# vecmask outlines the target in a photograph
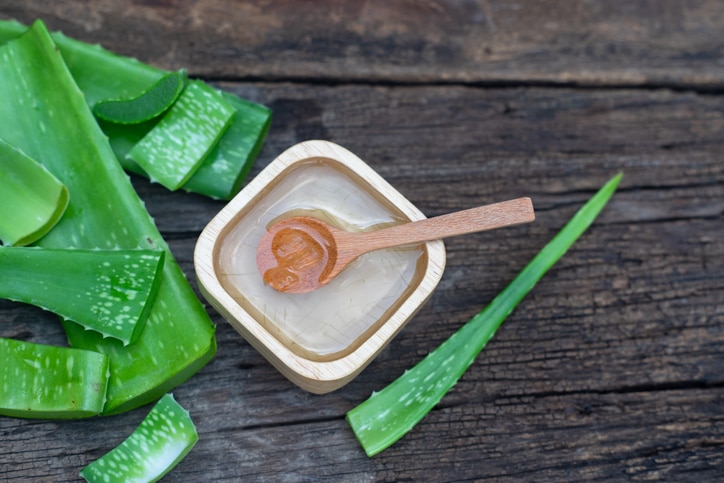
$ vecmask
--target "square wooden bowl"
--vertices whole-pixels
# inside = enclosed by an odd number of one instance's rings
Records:
[[[205,298],[239,333],[293,383],[308,391],[321,394],[335,390],[352,380],[406,324],[427,300],[440,280],[445,264],[445,248],[440,240],[405,249],[382,250],[364,255],[328,285],[308,294],[282,294],[265,285],[255,266],[256,245],[268,226],[289,216],[311,214],[346,229],[362,231],[426,218],[421,212],[357,156],[336,144],[324,141],[307,141],[287,149],[254,179],[211,220],[197,242],[194,258],[200,289]]]

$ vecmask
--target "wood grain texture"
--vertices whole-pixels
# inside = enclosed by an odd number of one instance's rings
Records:
[[[692,86],[720,90],[723,76],[721,31],[724,26],[724,4],[710,0],[688,0],[577,2],[550,0],[532,2],[493,0],[364,1],[326,0],[301,3],[295,0],[253,1],[203,0],[190,2],[174,0],[98,0],[89,9],[82,1],[50,2],[46,0],[7,0],[0,14],[27,22],[42,16],[51,27],[100,43],[114,51],[141,56],[148,62],[171,69],[186,67],[194,76],[257,79],[312,79],[324,82],[489,83],[557,83],[571,84]]]
[[[41,16],[53,27],[165,67],[187,67],[193,74],[224,81],[216,85],[274,109],[272,128],[253,175],[290,145],[306,139],[328,139],[355,152],[428,216],[527,195],[536,206],[536,222],[498,232],[481,233],[447,240],[447,269],[430,301],[364,372],[341,390],[321,396],[305,393],[289,382],[212,310],[220,347],[213,361],[173,393],[190,412],[201,434],[198,445],[164,481],[450,481],[454,480],[539,481],[623,480],[714,481],[724,478],[724,103],[718,90],[722,81],[720,1],[658,2],[538,2],[534,5],[511,2],[321,2],[299,9],[297,2],[198,2],[63,2],[5,2],[0,15],[28,21]],[[343,419],[347,411],[421,359],[491,300],[599,187],[619,170],[625,172],[620,188],[597,221],[523,301],[457,385],[411,433],[379,456],[368,460]],[[0,481],[75,481],[81,468],[122,441],[140,423],[148,407],[120,415],[83,421],[51,422],[0,418]],[[224,203],[165,189],[134,177],[135,185],[194,287],[193,251],[197,236]],[[52,315],[31,307],[0,300],[0,336],[62,345],[66,338]]]

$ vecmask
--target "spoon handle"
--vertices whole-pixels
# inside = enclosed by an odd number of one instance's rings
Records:
[[[517,199],[501,202],[460,211],[427,219],[395,226],[363,234],[364,244],[368,251],[423,242],[525,223],[534,221],[535,216],[531,198],[523,197]]]

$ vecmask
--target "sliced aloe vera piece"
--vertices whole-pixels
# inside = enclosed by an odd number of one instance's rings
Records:
[[[130,98],[102,100],[93,105],[93,113],[99,118],[116,124],[138,124],[154,118],[160,115],[172,106],[183,90],[186,76],[184,71],[168,73],[148,89],[137,96]]]
[[[435,406],[464,373],[510,313],[556,261],[562,257],[570,247],[595,219],[613,194],[621,178],[620,173],[604,185],[574,216],[564,227],[490,304],[415,366],[379,392],[373,393],[370,398],[348,412],[347,420],[368,456],[372,456],[384,450],[403,436],[411,429]]]
[[[143,330],[159,288],[165,252],[161,250],[105,250],[34,248],[6,248],[0,250],[0,297],[38,306],[81,324],[84,328],[97,331],[105,337],[112,337],[121,341],[126,345],[135,341]]]
[[[236,110],[228,128],[216,145],[206,157],[198,169],[181,188],[186,191],[203,194],[216,199],[229,199],[238,193],[262,147],[270,126],[272,114],[270,110],[264,106],[246,101],[223,91],[224,99]],[[155,125],[157,120],[135,125],[119,125],[101,121],[101,128],[108,134],[112,148],[126,170],[142,175],[148,176],[140,166],[127,156],[130,151]]]
[[[218,142],[230,123],[234,110],[218,91],[199,81],[194,81],[189,84],[172,107],[140,142],[133,147],[127,156],[132,159],[148,174],[152,181],[158,182],[170,190],[175,190],[185,183],[200,166],[205,157]]]
[[[246,178],[262,146],[271,122],[271,111],[263,106],[243,100],[236,96],[223,92],[224,98],[236,111],[229,127],[221,139],[191,178],[182,186],[184,190],[197,193],[204,193],[208,196],[218,199],[230,199],[239,191],[243,182]]]
[[[33,243],[51,230],[60,219],[67,208],[69,197],[67,187],[41,165],[0,138],[0,192],[3,196],[0,200],[0,239],[3,244],[11,246],[23,246]]]
[[[160,479],[178,464],[191,450],[198,440],[198,434],[189,414],[174,398],[171,393],[163,396],[133,433],[117,447],[88,465],[79,474],[90,483],[101,482],[154,482]]]
[[[44,345],[4,338],[0,338],[0,415],[25,418],[68,419],[88,417],[99,414],[104,406],[108,377],[109,360],[106,355],[92,351]]]
[[[38,20],[26,34],[0,48],[0,136],[46,166],[71,191],[71,200],[65,214],[56,227],[38,242],[41,246],[52,248],[162,249],[166,252],[161,285],[145,327],[139,338],[128,346],[68,321],[63,323],[72,346],[106,353],[110,358],[111,374],[104,413],[118,413],[153,401],[192,375],[213,357],[216,347],[213,325],[118,162],[43,23]],[[43,133],[42,139],[37,136],[39,128]]]

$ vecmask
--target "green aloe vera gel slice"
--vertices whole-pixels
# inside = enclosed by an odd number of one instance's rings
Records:
[[[68,189],[42,166],[19,150],[0,139],[0,240],[3,244],[11,246],[23,246],[33,243],[50,231],[60,219],[67,208],[69,197]]]
[[[97,102],[93,107],[93,113],[99,118],[113,123],[124,124],[137,124],[154,118],[160,115],[173,105],[183,90],[186,76],[184,72],[173,72],[164,76],[147,90],[134,98],[112,99]]]
[[[154,482],[160,479],[178,464],[191,450],[199,438],[188,412],[169,394],[163,396],[137,428],[126,440],[108,453],[86,466],[79,474],[90,483],[125,482]]]
[[[593,222],[615,191],[621,178],[620,173],[603,186],[574,216],[563,228],[489,305],[425,358],[381,391],[372,394],[370,398],[347,413],[347,420],[367,455],[372,456],[384,450],[403,436],[411,429],[435,406],[464,373],[510,313],[556,261],[560,259],[578,238]]]
[[[161,250],[101,250],[34,248],[7,248],[0,248],[0,297],[38,306],[81,324],[85,328],[100,332],[103,336],[118,339],[126,345],[135,341],[143,329],[158,292],[165,253]]]
[[[164,116],[138,144],[132,148],[128,155],[132,159],[147,173],[152,181],[158,182],[170,190],[175,190],[182,186],[200,166],[205,157],[217,143],[230,123],[234,110],[218,91],[199,81],[194,81],[189,84],[176,102]]]
[[[106,355],[90,351],[44,345],[4,338],[0,338],[0,415],[25,418],[62,419],[82,418],[99,414],[104,407],[108,377],[109,360]]]
[[[53,230],[37,243],[46,248],[158,249],[166,251],[161,284],[144,329],[136,341],[128,346],[67,320],[62,321],[71,346],[105,353],[109,356],[111,371],[104,414],[117,413],[137,407],[157,399],[200,369],[213,357],[216,349],[215,328],[117,160],[43,23],[38,20],[23,36],[0,47],[0,136],[41,163],[69,188],[71,198],[66,213]]]
[[[238,193],[252,166],[263,144],[271,123],[271,111],[265,107],[246,101],[228,93],[222,92],[224,98],[236,111],[229,127],[220,140],[195,173],[181,188],[187,191],[204,194],[217,199],[229,199]]]

